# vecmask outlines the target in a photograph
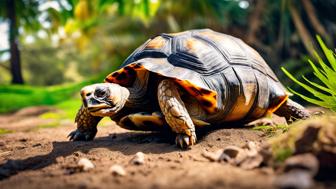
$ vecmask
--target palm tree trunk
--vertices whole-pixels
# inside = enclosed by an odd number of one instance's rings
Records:
[[[21,70],[20,56],[20,52],[18,46],[19,41],[18,40],[18,30],[16,21],[15,2],[14,0],[7,0],[7,10],[9,22],[9,34],[10,54],[10,69],[12,77],[12,83],[15,84],[22,84],[24,83]]]

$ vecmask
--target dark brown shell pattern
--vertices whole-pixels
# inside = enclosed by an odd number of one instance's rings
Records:
[[[120,67],[121,68],[106,77],[105,81],[122,85],[127,87],[132,85],[139,70],[146,70],[161,76],[173,79],[179,85],[198,100],[202,107],[209,115],[209,120],[218,123],[245,119],[248,120],[261,117],[268,112],[274,112],[288,97],[287,92],[274,73],[261,56],[256,51],[241,40],[232,36],[216,32],[209,29],[202,29],[170,34],[162,34],[150,39],[134,51]]]

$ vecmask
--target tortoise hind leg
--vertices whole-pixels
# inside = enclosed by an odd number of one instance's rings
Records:
[[[300,119],[306,119],[310,117],[310,115],[309,111],[299,104],[295,102],[290,99],[288,99],[273,113],[275,114],[281,117],[282,117],[282,119],[276,119],[272,118],[272,114],[271,112],[265,113],[267,114],[263,117],[246,124],[246,126],[255,126],[268,125],[273,126],[278,125],[287,124],[287,122],[292,122],[293,120]],[[283,119],[284,116],[285,119]]]
[[[295,102],[290,99],[288,99],[284,104],[279,107],[279,109],[274,112],[275,114],[286,118],[286,120],[299,119],[306,119],[310,117],[310,115],[309,111],[299,104]]]

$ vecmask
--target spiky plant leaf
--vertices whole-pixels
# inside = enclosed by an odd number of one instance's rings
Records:
[[[317,39],[328,62],[329,62],[330,66],[326,64],[317,52],[314,52],[315,57],[317,60],[318,64],[316,64],[311,60],[307,60],[313,70],[313,74],[317,77],[317,79],[321,81],[321,84],[312,81],[303,76],[302,77],[305,81],[305,83],[298,80],[290,73],[284,68],[282,67],[283,72],[292,80],[314,96],[316,98],[309,97],[304,95],[289,88],[290,92],[294,94],[311,103],[328,108],[336,112],[336,54],[332,50],[327,48],[325,44],[319,36],[317,36]]]
[[[336,72],[336,60],[335,56],[336,54],[330,49],[328,49],[323,41],[320,36],[317,35],[316,37],[324,53],[328,60],[335,72]]]

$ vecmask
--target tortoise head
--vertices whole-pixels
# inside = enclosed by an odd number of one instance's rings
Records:
[[[129,96],[129,92],[128,89],[117,84],[111,83],[97,83],[99,84],[88,85],[81,89],[81,94],[82,100],[84,105],[93,116],[97,116],[101,117],[108,116],[112,116],[123,108]]]

